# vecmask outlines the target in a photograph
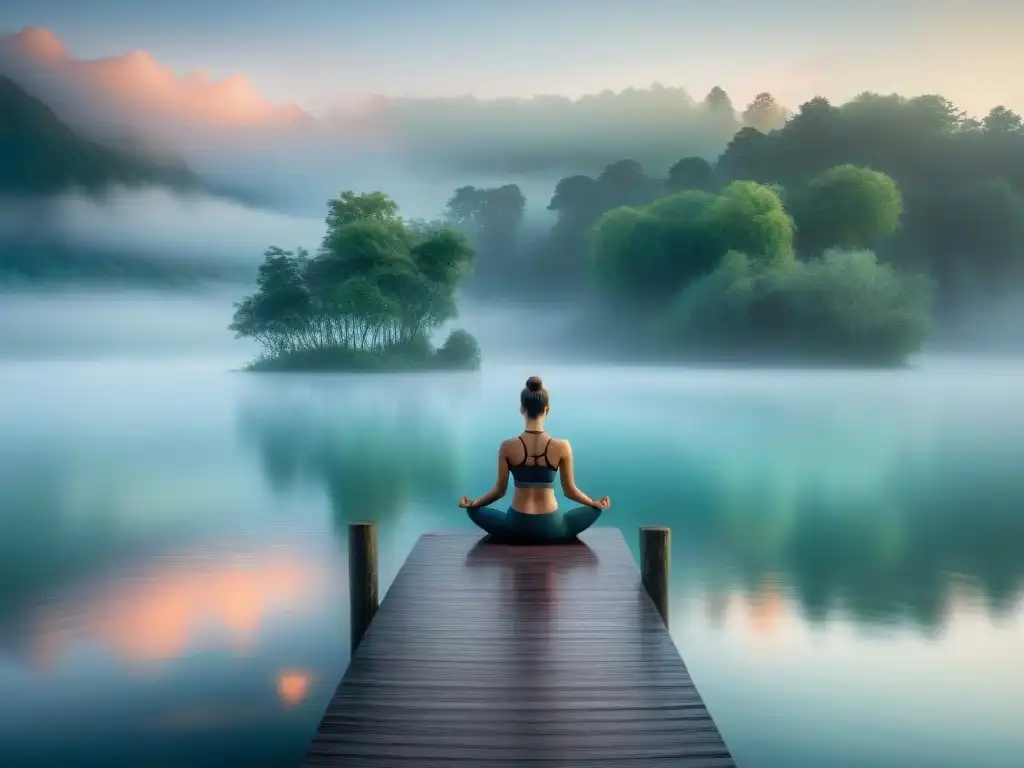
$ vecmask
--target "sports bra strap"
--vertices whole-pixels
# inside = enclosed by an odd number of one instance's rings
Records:
[[[518,438],[522,444],[524,449],[524,456],[521,462],[515,466],[525,466],[527,461],[529,457],[529,450],[526,444],[521,435]]]
[[[545,468],[557,471],[557,467],[552,465],[548,455],[548,451],[553,438],[550,436],[541,454],[531,454],[527,445],[521,434],[518,438],[523,446],[524,450],[524,458],[514,467],[540,466],[544,466]],[[535,462],[534,465],[527,465],[528,458],[534,458]],[[545,464],[541,465],[539,461],[543,457]]]

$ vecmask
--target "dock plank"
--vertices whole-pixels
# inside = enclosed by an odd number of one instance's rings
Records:
[[[585,533],[581,543],[547,547],[514,547],[490,543],[473,533],[441,533],[422,536],[390,588],[325,713],[307,753],[304,766],[361,767],[491,765],[734,768],[733,761],[657,611],[641,584],[639,570],[619,530],[600,528]]]

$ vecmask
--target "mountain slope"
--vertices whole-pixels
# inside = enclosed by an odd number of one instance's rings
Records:
[[[204,192],[201,179],[180,160],[152,157],[142,148],[116,148],[82,137],[65,124],[49,107],[8,77],[0,75],[0,225],[0,291],[33,285],[184,285],[203,280],[241,279],[239,266],[187,253],[175,260],[125,247],[102,247],[68,241],[58,224],[59,209],[51,205],[62,192],[88,193],[99,198],[113,186],[157,186],[185,193]]]
[[[160,164],[121,152],[80,137],[59,119],[47,105],[27,92],[10,78],[0,75],[0,195],[29,196],[50,195],[76,188],[88,191],[97,191],[114,184],[133,185],[154,184],[183,189],[199,187],[199,177],[184,165]]]

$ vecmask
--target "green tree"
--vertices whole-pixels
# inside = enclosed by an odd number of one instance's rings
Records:
[[[678,193],[642,207],[619,207],[602,216],[588,234],[593,267],[599,283],[614,295],[635,302],[656,301],[674,294],[688,282],[711,271],[727,251],[744,249],[760,258],[780,264],[793,260],[793,226],[776,189],[752,182],[733,182],[719,196],[692,190]]]
[[[712,167],[704,158],[696,157],[687,157],[678,161],[669,169],[667,183],[667,187],[670,192],[675,192],[683,190],[697,190],[708,191],[712,190],[714,172]]]
[[[257,277],[257,292],[238,303],[232,327],[238,335],[253,337],[263,346],[269,363],[324,366],[406,359],[425,363],[433,356],[428,340],[429,333],[456,315],[455,291],[468,272],[473,253],[463,235],[446,227],[407,225],[399,218],[396,204],[380,192],[360,196],[348,191],[328,204],[327,229],[319,252],[311,261],[304,251],[294,253],[271,247]]]
[[[1021,116],[1015,112],[1003,106],[996,106],[990,110],[982,122],[983,131],[988,134],[1003,135],[1019,133],[1024,125]]]
[[[973,292],[981,289],[988,295],[1015,289],[1024,277],[1024,196],[1004,179],[993,178],[977,182],[953,193],[936,224],[940,251],[946,255],[946,263],[932,267],[959,289]]]
[[[779,129],[785,125],[787,118],[787,112],[775,99],[770,93],[763,92],[756,95],[741,115],[743,124],[766,134]]]
[[[714,201],[705,215],[704,222],[710,234],[718,243],[718,249],[721,254],[734,250],[779,263],[790,261],[794,258],[793,244],[794,234],[793,220],[786,210],[777,187],[749,181],[736,181],[728,185]]]
[[[599,183],[623,189],[637,188],[643,185],[647,179],[641,164],[634,160],[627,159],[617,161],[609,164],[598,178]]]
[[[902,195],[895,181],[887,175],[878,171],[846,164],[831,169],[811,180],[794,200],[794,216],[800,236],[800,247],[813,255],[821,252],[828,248],[861,249],[874,246],[894,232],[898,225],[903,207]]]
[[[592,263],[598,282],[608,291],[622,299],[642,302],[673,294],[687,281],[713,268],[719,255],[704,223],[704,217],[715,200],[714,195],[689,189],[640,208],[621,207],[605,213],[588,233]]]
[[[601,196],[597,180],[589,176],[581,175],[575,175],[561,179],[557,184],[552,197],[547,208],[557,214],[560,223],[580,221],[586,221],[601,214]]]
[[[229,328],[239,337],[249,337],[278,352],[292,348],[297,340],[307,332],[313,313],[313,303],[303,276],[308,264],[308,254],[305,250],[287,251],[273,245],[264,253],[264,262],[258,267],[257,280],[258,292],[235,304],[236,313]]]
[[[510,184],[486,189],[468,186],[457,188],[446,205],[446,218],[454,226],[467,235],[474,249],[479,255],[475,271],[479,282],[495,285],[507,283],[508,278],[515,274],[515,267],[520,260],[520,235],[526,204],[525,196],[517,185]]]
[[[890,266],[879,264],[872,252],[828,252],[822,259],[779,265],[751,259],[732,251],[715,272],[690,284],[679,294],[668,317],[670,337],[684,350],[716,354],[760,355],[897,364],[921,346],[929,328],[931,291],[927,279],[901,276]]]
[[[446,206],[448,219],[455,225],[474,233],[479,233],[489,240],[513,239],[525,213],[526,200],[518,185],[508,184],[500,187],[484,189],[471,186],[466,186],[456,189]]]
[[[779,174],[778,140],[774,137],[770,137],[755,128],[747,126],[740,129],[732,138],[719,158],[715,170],[718,181],[741,180],[749,180],[761,182],[780,181],[783,177]]]
[[[728,122],[735,122],[735,110],[731,99],[728,95],[725,90],[718,86],[714,86],[709,91],[705,97],[703,103],[705,110],[716,118]]]
[[[456,329],[451,332],[442,346],[438,349],[436,354],[439,361],[444,366],[461,368],[468,367],[474,368],[479,366],[481,357],[479,345],[474,337],[468,332],[462,329]]]
[[[842,113],[824,97],[817,97],[803,104],[782,130],[772,134],[771,152],[777,153],[776,169],[782,171],[770,181],[787,184],[797,181],[803,181],[843,161],[847,152],[847,135],[843,130]]]
[[[357,194],[351,191],[344,191],[338,198],[328,201],[327,228],[327,237],[331,236],[333,232],[348,224],[359,221],[391,224],[400,222],[397,203],[382,192],[374,192]]]

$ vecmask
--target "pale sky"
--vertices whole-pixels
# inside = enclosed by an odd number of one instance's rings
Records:
[[[1019,0],[861,0],[850,4],[817,0],[631,0],[346,0],[176,0],[172,2],[123,0],[4,0],[0,12],[0,33],[13,33],[29,25],[51,28],[75,58],[99,58],[141,48],[179,74],[201,68],[217,78],[242,73],[265,97],[318,112],[347,97],[371,93],[418,96],[473,94],[486,97],[559,93],[573,96],[605,89],[649,86],[653,81],[685,87],[698,98],[716,83],[726,89],[740,106],[760,90],[769,90],[791,107],[819,93],[840,102],[863,90],[917,94],[938,91],[974,114],[1000,103],[1024,110],[1024,3]]]

